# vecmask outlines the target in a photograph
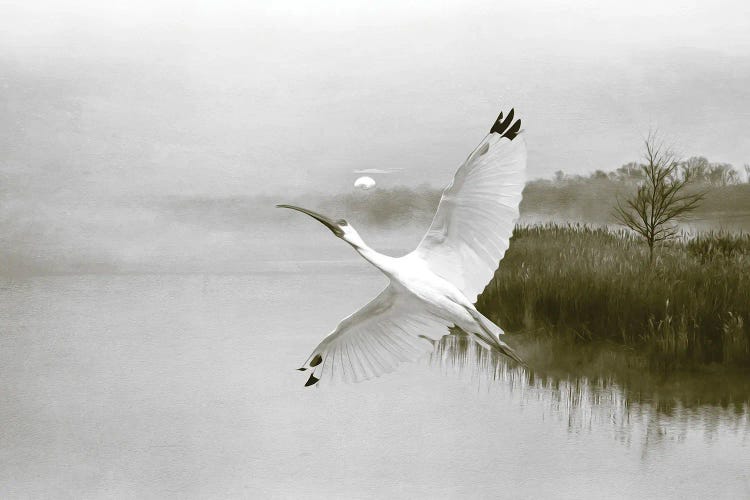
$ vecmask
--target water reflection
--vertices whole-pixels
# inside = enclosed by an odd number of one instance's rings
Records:
[[[163,497],[364,498],[584,498],[591,497],[672,498],[747,497],[750,490],[750,427],[738,377],[719,373],[677,377],[645,375],[638,360],[616,351],[510,335],[508,340],[534,368],[533,373],[502,364],[463,339],[449,338],[437,347],[433,368],[404,363],[396,373],[360,384],[304,388],[294,367],[330,326],[375,295],[382,287],[375,272],[358,264],[323,267],[302,262],[293,264],[300,271],[218,276],[63,276],[1,281],[0,378],[7,389],[0,410],[0,446],[6,460],[0,468],[0,497],[55,498],[68,491],[85,498]]]
[[[468,377],[485,390],[503,392],[519,406],[541,405],[544,417],[559,420],[573,433],[589,431],[594,427],[607,426],[618,441],[629,444],[636,440],[643,445],[643,453],[661,442],[684,441],[690,432],[701,432],[704,438],[711,441],[720,433],[732,433],[744,444],[750,437],[750,393],[747,373],[729,373],[719,370],[696,373],[654,373],[645,369],[634,354],[612,346],[600,345],[571,345],[548,338],[520,339],[516,337],[514,343],[533,369],[526,369],[478,346],[465,335],[448,335],[438,342],[430,360],[431,364],[447,374]]]

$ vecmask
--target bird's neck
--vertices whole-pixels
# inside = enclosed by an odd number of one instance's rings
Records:
[[[352,244],[353,248],[366,260],[385,274],[390,277],[395,270],[395,258],[380,253],[363,243]]]

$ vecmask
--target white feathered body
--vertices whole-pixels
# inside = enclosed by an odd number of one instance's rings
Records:
[[[456,286],[432,272],[426,262],[413,254],[409,254],[403,257],[394,259],[392,271],[384,273],[391,279],[391,284],[411,295],[423,307],[432,314],[445,320],[453,323],[462,328],[474,320],[467,309],[474,309],[473,305]]]

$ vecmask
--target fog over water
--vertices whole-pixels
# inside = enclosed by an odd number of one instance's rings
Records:
[[[90,200],[82,200],[75,206],[54,208],[43,201],[30,207],[7,199],[1,223],[4,246],[0,251],[0,272],[13,275],[74,273],[213,272],[221,273],[244,272],[257,268],[259,261],[304,259],[340,260],[358,258],[351,248],[332,237],[324,227],[297,213],[275,208],[276,203],[292,203],[317,210],[336,218],[346,218],[372,247],[390,255],[402,255],[414,249],[429,225],[440,197],[440,189],[424,185],[414,188],[398,187],[359,192],[352,189],[338,193],[303,192],[263,196],[144,196],[136,200],[122,199],[101,200],[101,206]],[[625,186],[614,192],[590,184],[567,190],[564,197],[555,193],[561,189],[539,187],[539,183],[526,187],[519,224],[571,223],[605,225],[617,230],[621,229],[612,215],[616,197],[630,188]],[[731,186],[732,199],[723,191],[714,191],[699,211],[680,223],[686,233],[712,231],[750,232],[749,185]]]

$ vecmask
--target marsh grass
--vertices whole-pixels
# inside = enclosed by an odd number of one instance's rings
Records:
[[[721,232],[709,232],[701,234],[694,238],[688,241],[686,247],[688,251],[699,258],[703,264],[704,263],[723,258],[730,258],[743,255],[750,255],[750,234],[736,234]]]
[[[750,237],[708,233],[689,241],[677,241],[658,248],[654,264],[649,264],[647,246],[639,239],[627,233],[578,225],[516,227],[511,245],[493,279],[480,297],[476,307],[508,332],[522,332],[524,336],[553,336],[572,344],[603,342],[634,349],[650,369],[682,369],[715,364],[750,369]]]

